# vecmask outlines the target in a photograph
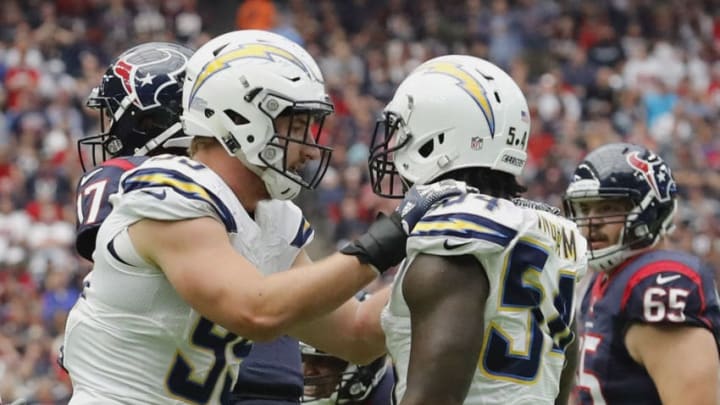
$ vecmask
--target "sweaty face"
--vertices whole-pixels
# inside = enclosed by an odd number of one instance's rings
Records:
[[[614,198],[612,199],[603,199],[587,200],[574,203],[575,213],[575,220],[583,235],[588,241],[592,250],[602,249],[617,244],[620,240],[625,224],[628,211],[632,208],[632,204],[627,198]]]
[[[303,355],[303,370],[305,381],[304,394],[306,397],[319,398],[329,398],[335,391],[342,378],[342,374],[347,366],[347,362],[338,358],[327,356],[323,356]]]

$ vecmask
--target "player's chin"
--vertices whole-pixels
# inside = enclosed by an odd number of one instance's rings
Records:
[[[329,397],[332,393],[332,389],[330,392],[324,392],[328,390],[319,389],[316,387],[305,387],[303,392],[305,397],[318,398],[325,398]]]

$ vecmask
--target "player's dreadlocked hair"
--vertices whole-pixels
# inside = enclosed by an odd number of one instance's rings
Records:
[[[447,179],[451,179],[463,181],[470,186],[476,187],[481,193],[496,197],[507,199],[512,199],[518,197],[528,189],[524,186],[519,184],[515,176],[509,173],[498,171],[483,167],[473,167],[469,168],[462,168],[446,173],[435,180],[436,181]]]

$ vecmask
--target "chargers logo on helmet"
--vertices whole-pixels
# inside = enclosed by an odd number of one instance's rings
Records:
[[[269,43],[250,43],[223,54],[208,62],[202,69],[193,86],[190,97],[192,99],[201,86],[203,85],[210,76],[229,67],[231,62],[248,58],[264,59],[270,61],[276,60],[276,58],[281,58],[295,65],[313,79],[320,81],[318,77],[296,56],[288,50]]]
[[[495,117],[485,89],[479,81],[459,65],[454,63],[439,61],[426,64],[421,66],[418,71],[427,74],[443,74],[451,77],[457,80],[457,85],[470,96],[483,113],[490,131],[491,137],[494,137],[495,131]]]

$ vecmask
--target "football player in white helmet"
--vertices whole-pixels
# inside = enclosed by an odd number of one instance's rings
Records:
[[[334,110],[325,89],[322,74],[312,57],[299,45],[278,35],[262,31],[252,30],[239,32],[216,39],[203,46],[188,64],[188,73],[183,96],[186,108],[183,117],[184,128],[192,135],[215,138],[232,155],[243,161],[246,167],[262,179],[270,198],[288,200],[294,198],[303,187],[312,189],[318,184],[328,166],[331,149],[318,144],[324,118]],[[298,161],[292,161],[293,152],[300,149],[317,156],[318,163],[304,173],[298,170]],[[305,127],[301,137],[292,136],[291,132]],[[230,66],[243,65],[241,76]]]
[[[446,179],[461,180],[479,189],[480,193],[467,193],[434,206],[412,229],[407,242],[407,256],[395,278],[391,298],[381,315],[387,346],[398,372],[395,394],[401,404],[552,404],[557,399],[567,346],[572,341],[573,291],[577,279],[585,270],[585,241],[575,225],[540,204],[517,199],[525,188],[516,181],[526,163],[530,121],[527,102],[519,87],[508,74],[488,61],[469,56],[449,55],[429,60],[414,70],[400,85],[377,127],[370,150],[371,182],[377,194],[401,198],[411,185],[428,185]]]
[[[302,365],[300,359],[300,348],[297,340],[289,335],[267,342],[255,343],[240,367],[231,402],[235,404],[274,404],[284,401],[295,404],[303,391]],[[240,30],[226,33],[212,39],[202,46],[194,55],[187,68],[193,78],[197,78],[206,65],[225,49],[235,49],[241,47],[248,57],[261,58],[278,58],[287,56],[285,52],[279,48],[269,48],[271,43],[278,41],[278,35],[258,30]],[[292,198],[299,190],[299,184],[291,181],[292,173],[289,178],[280,177],[280,173],[273,171],[265,171],[252,164],[255,170],[262,171],[266,178],[277,179],[283,185],[289,186],[286,194],[280,193],[279,198]],[[327,102],[324,92],[318,88],[318,83],[314,82],[314,93],[321,102],[316,117],[321,120],[332,108]],[[298,55],[291,57],[305,59],[301,62],[317,70],[315,64],[300,47],[282,40],[283,44],[291,47]],[[317,148],[323,158],[320,165],[327,165],[330,152],[328,148]],[[188,85],[183,100],[184,105],[190,105],[190,95],[194,86]],[[276,190],[278,183],[272,183],[268,190]],[[259,44],[267,45],[268,49],[264,50]],[[249,132],[257,128],[247,128]],[[254,107],[246,104],[245,108]],[[190,112],[187,117],[193,117]],[[264,141],[258,137],[258,142]],[[318,175],[323,175],[317,170]]]
[[[445,197],[464,193],[464,184],[451,183],[415,188],[398,211],[373,223],[368,232],[339,252],[312,265],[303,249],[312,237],[312,230],[297,206],[286,200],[300,187],[312,188],[324,170],[322,162],[307,180],[300,175],[305,164],[328,157],[329,149],[316,145],[312,135],[331,108],[324,95],[322,77],[313,60],[303,49],[280,37],[265,33],[252,43],[230,44],[198,56],[211,55],[200,70],[186,73],[192,87],[183,114],[187,135],[193,136],[189,158],[169,155],[154,156],[122,176],[117,194],[109,197],[114,207],[97,232],[92,279],[69,314],[65,331],[63,362],[73,382],[72,404],[123,404],[226,403],[243,357],[249,352],[252,340],[268,340],[289,332],[321,348],[358,362],[370,361],[385,351],[381,333],[363,329],[363,311],[350,300],[354,293],[402,258],[406,232],[433,203]],[[313,326],[330,324],[339,332],[330,339]],[[150,74],[137,79],[140,83],[153,81]]]

